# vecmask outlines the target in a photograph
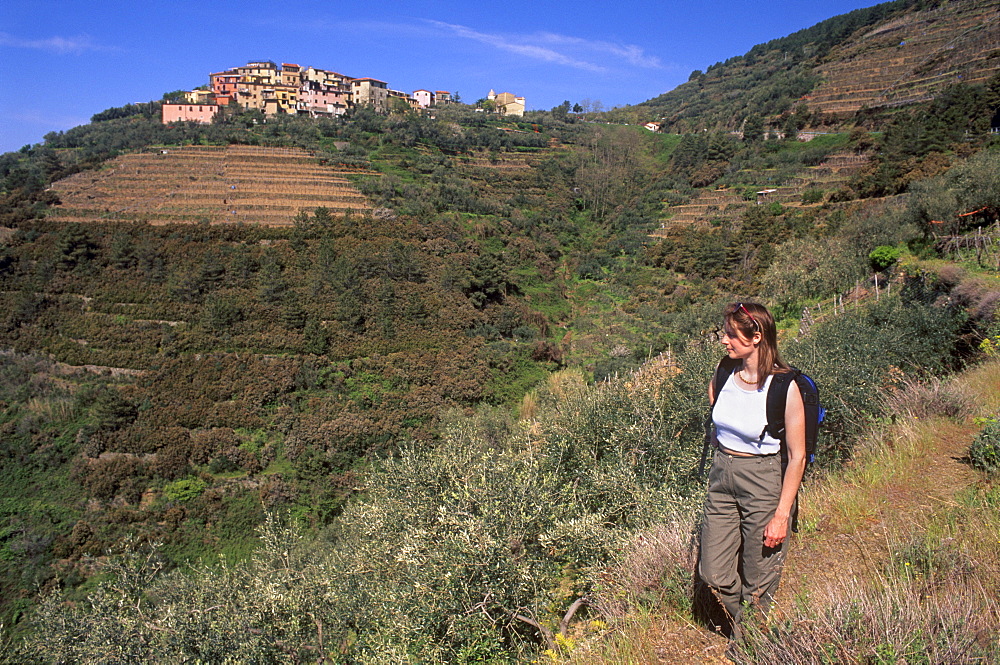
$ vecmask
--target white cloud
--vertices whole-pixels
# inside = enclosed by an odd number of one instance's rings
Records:
[[[22,39],[6,33],[0,33],[0,47],[6,47],[38,50],[61,55],[71,54],[78,55],[88,51],[107,50],[97,44],[88,35],[83,35],[72,37],[61,37],[57,36],[40,39]]]
[[[552,33],[537,33],[526,35],[508,35],[484,33],[465,26],[429,20],[430,24],[460,37],[472,40],[509,52],[534,59],[598,73],[609,73],[615,63],[607,63],[608,55],[628,65],[649,68],[663,68],[658,58],[648,55],[638,46],[586,39]]]
[[[599,53],[606,53],[619,57],[634,66],[649,68],[662,68],[663,66],[659,58],[646,54],[640,46],[626,44],[619,44],[597,40],[587,40],[580,38],[550,33],[541,33],[536,36],[539,40],[547,41],[552,44],[565,45]]]

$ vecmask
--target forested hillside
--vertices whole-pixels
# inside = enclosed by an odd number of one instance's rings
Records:
[[[211,125],[161,125],[156,102],[107,110],[85,125],[0,157],[0,580],[5,643],[15,662],[104,662],[155,658],[279,662],[512,662],[573,651],[567,637],[648,603],[647,588],[616,585],[616,569],[656,523],[685,524],[698,502],[704,387],[719,350],[715,334],[722,304],[733,298],[760,299],[775,311],[788,357],[818,378],[829,400],[819,467],[834,469],[852,459],[859,436],[893,414],[885,395],[975,362],[998,342],[1000,147],[989,126],[1000,105],[1000,74],[941,88],[935,97],[886,115],[862,109],[841,115],[811,142],[794,140],[815,116],[793,111],[782,135],[767,129],[783,111],[747,94],[759,130],[733,134],[716,110],[687,110],[670,133],[582,121],[561,107],[512,120],[453,104],[431,116],[359,112],[320,120],[232,112]],[[747,59],[823,38],[826,66],[857,31],[888,30],[918,5],[899,0],[754,49]],[[737,84],[755,95],[783,78],[775,73]],[[683,586],[691,571],[650,572]],[[931,3],[940,12],[979,3]]]

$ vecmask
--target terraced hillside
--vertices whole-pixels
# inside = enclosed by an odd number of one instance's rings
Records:
[[[54,208],[54,217],[61,221],[146,221],[154,224],[207,222],[214,223],[238,222],[274,226],[290,225],[298,212],[322,206],[336,212],[367,210],[372,206],[345,176],[356,171],[320,165],[307,151],[299,149],[231,145],[226,147],[193,146],[147,151],[120,156],[98,171],[81,172],[51,185],[62,203]]]
[[[851,152],[842,152],[831,155],[819,165],[804,168],[802,172],[780,185],[772,186],[763,181],[759,182],[760,191],[768,193],[757,196],[756,201],[747,201],[740,190],[734,188],[702,190],[696,198],[687,204],[665,207],[660,227],[651,233],[654,237],[668,235],[671,229],[683,225],[707,223],[714,219],[737,217],[741,211],[751,204],[777,202],[787,206],[800,206],[805,190],[816,189],[827,192],[836,190],[868,163],[869,157]],[[747,178],[752,181],[762,174],[756,173]]]
[[[834,17],[781,39],[759,44],[744,54],[693,72],[689,81],[660,96],[637,105],[605,112],[604,120],[640,123],[651,119],[662,123],[662,131],[683,133],[717,128],[740,132],[747,117],[758,114],[772,130],[782,131],[787,115],[802,104],[809,112],[806,124],[797,128],[826,130],[852,118],[860,110],[890,110],[936,99],[952,85],[961,82],[972,85],[986,84],[1000,69],[1000,3],[996,0],[894,0]]]
[[[853,113],[864,107],[901,106],[930,99],[946,85],[958,82],[982,83],[1000,68],[1000,4],[994,0],[980,0],[976,2],[943,3],[937,8],[914,12],[879,26],[834,49],[816,69],[822,78],[820,85],[804,98],[811,110],[838,114]]]

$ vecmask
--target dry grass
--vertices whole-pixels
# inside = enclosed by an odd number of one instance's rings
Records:
[[[994,391],[1000,393],[995,381],[992,388],[983,380],[991,374],[978,369],[950,382],[933,379],[923,382],[906,379],[887,396],[892,422],[872,431],[855,448],[854,458],[848,466],[826,481],[810,484],[801,496],[807,529],[814,525],[820,514],[842,533],[852,533],[880,515],[892,500],[899,500],[916,493],[926,496],[934,493],[939,480],[933,475],[928,475],[928,464],[935,459],[932,453],[941,449],[943,442],[954,441],[962,449],[970,431],[969,419],[982,409],[978,396]],[[979,382],[977,390],[970,387],[969,382]]]
[[[974,416],[995,415],[1000,409],[1000,362],[975,368],[952,380],[906,383],[889,398],[895,418],[870,434],[848,467],[812,482],[802,492],[806,527],[795,541],[776,608],[766,625],[749,628],[746,641],[732,656],[736,663],[974,664],[1000,662],[1000,488],[962,462],[979,427]],[[609,624],[602,634],[583,637],[554,662],[611,664],[724,662],[725,642],[692,622],[690,592],[694,563],[690,546],[693,523],[678,523],[651,530],[625,551],[593,605]]]
[[[40,417],[49,422],[63,422],[71,420],[74,415],[74,399],[67,397],[41,398],[34,397],[29,399],[26,405],[27,412]]]
[[[577,394],[586,388],[586,380],[581,371],[574,369],[560,370],[549,375],[546,385],[547,390],[559,401],[566,401],[570,395]]]
[[[970,663],[991,663],[1000,660],[1000,493],[997,488],[972,486],[961,490],[939,509],[915,522],[906,513],[885,538],[881,552],[872,551],[866,562],[848,542],[836,549],[843,562],[827,561],[839,574],[822,586],[809,589],[808,600],[782,612],[782,618],[765,629],[752,630],[736,662],[751,663]]]
[[[688,610],[690,604],[688,599],[697,552],[694,515],[688,515],[668,524],[658,525],[638,535],[627,549],[622,552],[620,559],[606,571],[599,591],[590,605],[606,619],[620,619],[628,615],[630,610],[644,606],[670,607],[682,611]]]
[[[859,445],[852,463],[835,476],[810,485],[801,497],[806,532],[817,526],[817,522],[825,523],[825,530],[834,529],[843,534],[852,534],[858,530],[867,528],[886,508],[894,488],[907,488],[917,490],[930,479],[925,476],[923,464],[924,454],[937,440],[943,430],[955,430],[954,422],[938,419],[915,420],[907,419],[891,429],[874,433]]]
[[[906,377],[888,397],[889,412],[894,414],[897,420],[916,420],[934,417],[962,418],[973,414],[976,406],[975,397],[953,381],[943,381],[935,377],[923,382]]]
[[[733,660],[738,663],[785,665],[803,663],[886,663],[919,663],[964,664],[996,662],[1000,652],[996,634],[1000,611],[995,589],[975,578],[956,578],[945,573],[941,574],[931,587],[901,573],[872,580],[850,579],[828,592],[829,598],[821,609],[804,611],[778,624],[764,629],[750,630],[746,641]]]
[[[976,409],[976,415],[981,416],[996,415],[1000,410],[1000,392],[997,388],[1000,375],[1000,359],[980,365],[964,373],[961,381],[956,388],[964,393],[974,402]]]

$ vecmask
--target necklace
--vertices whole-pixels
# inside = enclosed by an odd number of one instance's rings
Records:
[[[745,372],[745,368],[741,368],[738,373],[739,376],[742,381],[749,385],[757,384],[755,380],[753,381],[747,378]]]

